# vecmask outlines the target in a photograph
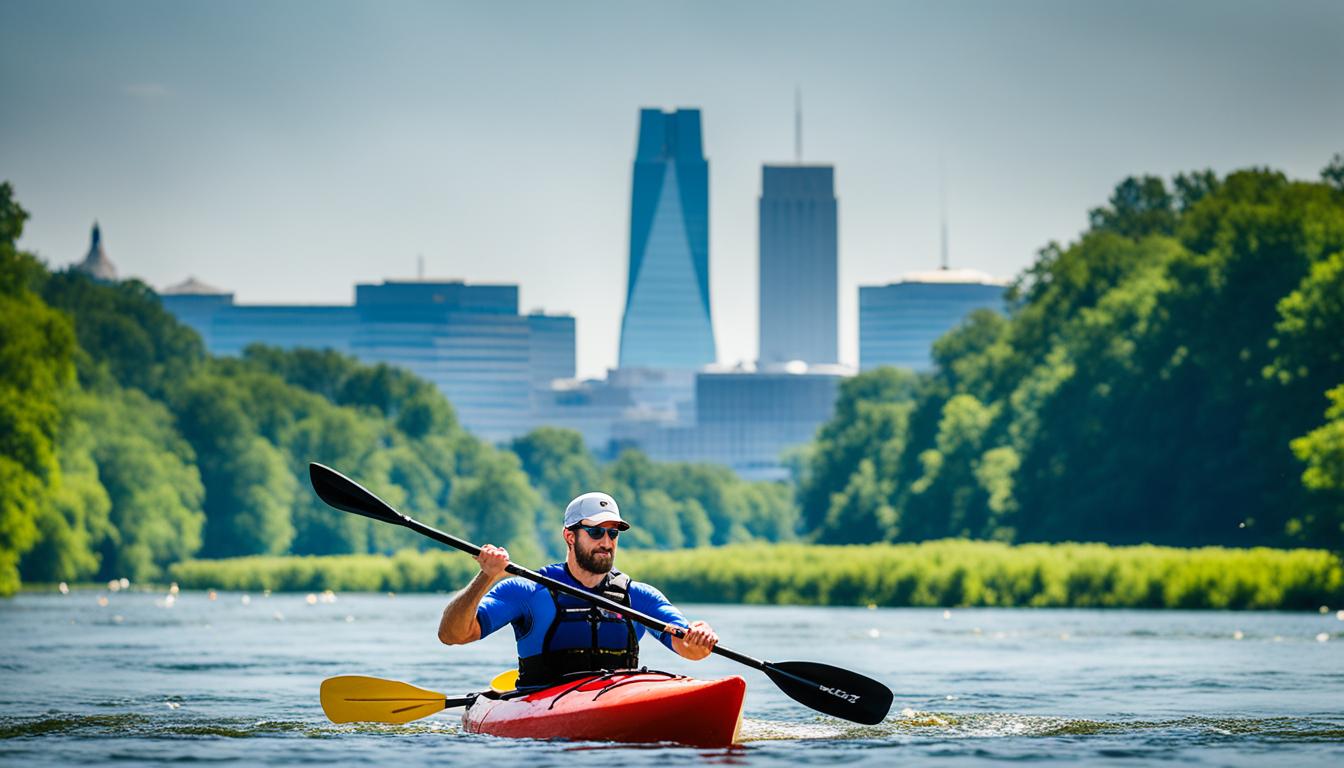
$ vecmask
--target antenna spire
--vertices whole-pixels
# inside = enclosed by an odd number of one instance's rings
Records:
[[[795,90],[795,161],[798,165],[802,163],[802,116],[801,93],[800,86],[796,85]]]
[[[946,190],[946,174],[942,156],[939,161],[940,185],[940,218],[941,234],[940,242],[941,270],[949,270],[948,225]]]

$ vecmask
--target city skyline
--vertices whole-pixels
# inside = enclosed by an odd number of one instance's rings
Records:
[[[1319,1],[1250,6],[1208,2],[1111,7],[1040,2],[1008,6],[883,4],[591,4],[578,9],[515,2],[482,7],[404,4],[390,13],[357,4],[39,3],[13,0],[0,7],[0,167],[31,214],[22,244],[59,267],[82,259],[93,220],[101,222],[107,254],[122,272],[163,288],[191,276],[234,292],[241,303],[346,303],[356,283],[413,275],[423,254],[429,276],[521,284],[521,307],[573,313],[579,326],[579,374],[596,376],[616,363],[628,248],[629,165],[640,106],[702,108],[711,174],[711,311],[721,363],[754,359],[757,346],[757,205],[761,166],[793,158],[795,87],[806,102],[806,162],[821,159],[837,168],[840,217],[840,358],[857,364],[857,285],[882,284],[938,264],[938,156],[946,158],[953,264],[1011,277],[1048,241],[1072,239],[1124,175],[1269,165],[1301,178],[1316,178],[1344,135],[1344,102],[1336,98],[1344,65],[1344,6]]]

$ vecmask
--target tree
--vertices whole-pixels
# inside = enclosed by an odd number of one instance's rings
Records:
[[[920,454],[924,473],[911,484],[903,506],[903,532],[906,538],[921,539],[947,536],[980,538],[986,536],[990,515],[988,497],[977,478],[978,462],[985,451],[988,433],[999,413],[999,406],[986,406],[970,394],[958,394],[944,404],[935,445]]]
[[[541,503],[540,498],[527,482],[515,456],[509,452],[490,450],[472,473],[459,481],[452,491],[450,506],[465,523],[475,541],[503,546],[509,550],[511,559],[522,563],[537,562],[543,551],[535,523],[537,510]],[[554,528],[544,532],[559,537],[559,520]]]
[[[920,394],[921,380],[912,372],[889,367],[881,367],[842,381],[833,417],[820,428],[812,450],[807,457],[798,487],[799,524],[804,532],[815,532],[826,518],[831,504],[831,495],[844,488],[864,457],[876,455],[880,446],[896,439],[903,446],[909,427],[909,417]]]
[[[317,410],[296,422],[286,433],[283,446],[290,459],[290,470],[305,483],[308,462],[319,462],[349,474],[397,509],[405,506],[407,493],[400,484],[393,484],[391,474],[392,466],[385,443],[389,439],[385,422],[347,408],[329,406]],[[292,507],[292,520],[295,530],[291,551],[298,554],[347,554],[396,549],[417,541],[392,529],[361,517],[333,510],[312,493],[299,493]],[[429,508],[407,510],[428,524],[447,528],[449,532],[462,533],[461,529],[445,525]],[[426,497],[435,498],[437,489],[415,486],[416,500],[424,504]],[[401,479],[420,478],[414,467],[403,464]]]
[[[736,498],[732,506],[743,514],[743,524],[751,538],[774,542],[788,541],[796,538],[799,518],[793,497],[793,488],[784,482],[737,482],[729,487],[728,493]]]
[[[1321,172],[1321,176],[1324,182],[1333,189],[1338,192],[1344,192],[1344,154],[1337,153],[1332,158],[1330,162]]]
[[[1180,174],[1174,178],[1176,205],[1179,212],[1184,213],[1190,209],[1202,199],[1218,191],[1221,181],[1213,171],[1207,169],[1202,171]]]
[[[1330,404],[1325,413],[1327,423],[1292,441],[1291,448],[1298,459],[1307,466],[1301,476],[1302,484],[1322,502],[1290,518],[1288,525],[1289,535],[1317,546],[1328,547],[1337,551],[1344,547],[1344,383],[1326,393]]]
[[[900,534],[897,512],[887,503],[891,493],[890,481],[878,480],[873,462],[869,459],[862,459],[857,470],[850,478],[843,491],[833,495],[824,522],[816,534],[818,542],[829,544],[857,544],[896,538]]]
[[[203,509],[204,491],[191,449],[175,430],[172,416],[163,405],[135,389],[109,389],[83,396],[71,413],[94,435],[92,453],[98,476],[110,502],[107,531],[90,526],[99,543],[100,577],[127,577],[137,581],[161,578],[167,565],[193,556],[201,547],[205,515]]]
[[[175,395],[173,406],[181,434],[195,451],[205,492],[204,503],[206,518],[202,554],[215,557],[286,552],[295,532],[289,515],[297,493],[297,480],[276,447],[260,436],[248,409],[245,395],[232,380],[206,374],[190,381]]]
[[[101,561],[100,551],[105,540],[116,534],[109,517],[112,503],[99,477],[99,470],[93,454],[96,446],[94,431],[82,419],[72,418],[68,409],[59,440],[61,482],[53,491],[47,504],[40,506],[36,520],[38,538],[34,547],[24,555],[20,567],[23,580],[44,582],[90,580],[98,574]],[[77,395],[78,400],[88,400],[87,396]]]
[[[1155,234],[1171,234],[1176,223],[1175,200],[1159,176],[1127,177],[1115,190],[1109,201],[1109,206],[1093,209],[1090,213],[1091,228],[1095,231],[1110,231],[1128,237],[1136,239]]]
[[[1330,452],[1306,436],[1334,434],[1320,425],[1319,396],[1344,378],[1344,196],[1327,184],[1295,182],[1272,170],[1252,169],[1218,177],[1206,171],[1177,176],[1173,193],[1160,178],[1126,178],[1075,243],[1047,245],[1012,288],[1006,317],[986,312],[969,318],[934,344],[935,371],[915,381],[905,402],[844,401],[821,431],[799,478],[802,530],[829,537],[846,516],[892,519],[898,540],[960,535],[1037,540],[1071,539],[1182,544],[1320,543],[1334,541],[1341,502],[1318,484],[1335,469]],[[1312,489],[1297,481],[1304,461],[1311,472]],[[873,538],[892,535],[869,523]]]
[[[74,387],[75,336],[67,318],[45,306],[31,289],[45,271],[31,255],[17,251],[16,243],[28,214],[15,202],[11,185],[0,183],[0,595],[10,594],[19,587],[19,559],[39,541],[38,519],[56,520],[43,513],[60,484],[60,465],[57,449],[61,421],[60,398]]]
[[[532,484],[552,507],[564,508],[573,498],[596,487],[598,476],[597,466],[581,435],[573,430],[543,426],[514,440],[511,446]]]
[[[155,397],[163,397],[174,384],[185,379],[205,361],[204,346],[199,336],[164,309],[157,295],[150,287],[136,280],[127,280],[112,284],[101,283],[81,271],[69,269],[51,275],[42,286],[43,299],[51,306],[68,314],[73,322],[80,349],[87,353],[79,358],[81,380],[89,386],[107,378],[121,386],[137,388]]]
[[[654,488],[637,495],[632,492],[625,495],[625,508],[633,511],[626,515],[633,526],[624,535],[622,541],[626,546],[659,549],[679,549],[686,543],[686,533],[683,529],[683,515],[684,507],[661,490]],[[704,521],[705,530],[695,538],[708,542],[709,536],[707,517]]]
[[[1344,288],[1344,252],[1339,252],[1313,264],[1308,274],[1294,291],[1277,303],[1279,319],[1275,326],[1276,334],[1269,344],[1276,354],[1273,363],[1264,369],[1264,374],[1287,386],[1301,381],[1301,392],[1319,392],[1344,377]]]

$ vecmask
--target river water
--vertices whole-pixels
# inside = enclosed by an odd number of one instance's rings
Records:
[[[706,678],[740,673],[749,681],[742,746],[725,750],[631,747],[503,739],[462,733],[457,711],[400,726],[332,725],[321,714],[317,687],[328,675],[361,674],[403,680],[453,695],[484,689],[494,673],[513,667],[514,649],[507,630],[471,646],[444,648],[434,637],[444,595],[304,595],[183,592],[170,601],[166,593],[88,591],[21,595],[0,603],[0,764],[25,766],[120,765],[199,762],[217,765],[422,764],[568,765],[598,758],[612,765],[723,764],[757,766],[918,763],[979,764],[1002,760],[1047,763],[1201,763],[1215,765],[1344,765],[1344,621],[1334,613],[1241,613],[993,609],[972,610],[682,606],[690,616],[711,622],[727,646],[765,659],[822,661],[880,678],[897,693],[892,714],[882,725],[863,727],[820,716],[786,698],[764,676],[721,658],[687,663],[646,638],[642,659],[649,666]]]

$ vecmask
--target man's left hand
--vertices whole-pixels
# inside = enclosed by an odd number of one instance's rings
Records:
[[[690,660],[700,660],[710,655],[712,649],[718,642],[717,634],[705,621],[694,621],[681,638],[673,637],[674,650],[680,655]]]

